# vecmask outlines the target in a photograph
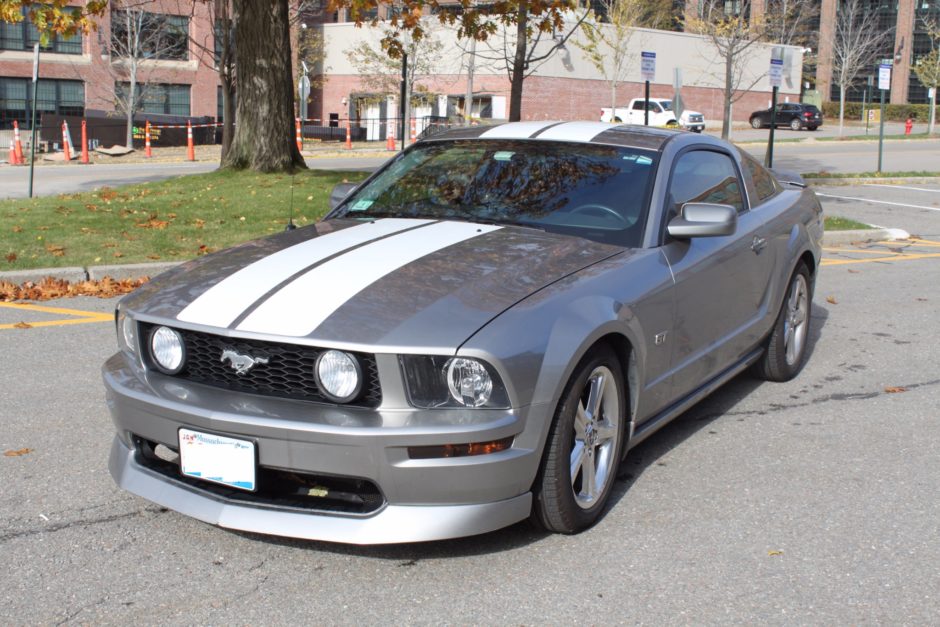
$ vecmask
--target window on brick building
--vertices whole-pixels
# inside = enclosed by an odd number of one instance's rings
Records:
[[[183,16],[152,13],[136,10],[124,11],[111,12],[111,55],[118,57],[130,57],[163,60],[185,60],[189,58],[189,17]]]
[[[40,79],[38,83],[36,104],[37,114],[48,113],[79,116],[84,116],[84,85],[83,81]],[[25,78],[8,78],[0,77],[0,128],[10,128],[14,119],[21,125],[26,125],[31,115],[32,101],[32,80]]]
[[[31,50],[36,43],[40,43],[40,49],[45,52],[65,54],[82,54],[82,35],[78,34],[69,37],[57,34],[51,34],[44,45],[40,40],[39,32],[30,19],[27,10],[22,8],[23,20],[15,23],[11,23],[0,21],[0,50]]]
[[[136,86],[139,100],[137,111],[145,113],[185,116],[190,116],[190,99],[191,85],[149,83]],[[129,83],[117,83],[115,87],[117,99],[123,102],[126,91],[129,87]]]

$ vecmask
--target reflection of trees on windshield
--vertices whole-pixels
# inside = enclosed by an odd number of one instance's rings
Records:
[[[602,204],[618,210],[625,194],[644,194],[653,161],[646,153],[612,146],[517,140],[470,140],[419,145],[399,163],[380,175],[346,204],[345,215],[362,217],[392,215],[406,217],[423,217],[539,223],[539,219],[556,212],[569,211],[585,204]]]

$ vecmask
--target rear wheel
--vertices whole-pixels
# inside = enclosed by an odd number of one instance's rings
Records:
[[[759,129],[763,126],[761,121],[760,118],[755,116],[750,119],[750,123],[753,129]]]
[[[768,339],[764,354],[755,369],[757,376],[765,380],[781,382],[794,378],[804,365],[811,317],[812,297],[812,284],[807,267],[801,262],[792,275],[785,298],[774,326]]]
[[[557,407],[534,489],[532,521],[545,530],[568,534],[580,531],[594,523],[603,511],[614,482],[623,444],[626,403],[621,364],[609,347],[599,347],[582,359],[567,384]]]
[[[792,130],[797,131],[801,129],[802,125],[801,121],[797,118],[793,118],[795,119],[792,119],[789,125],[791,129]]]
[[[807,127],[809,131],[816,131],[818,127],[819,126],[811,126]]]
[[[620,117],[614,117],[613,120],[613,122],[617,123],[621,123],[622,121]]]

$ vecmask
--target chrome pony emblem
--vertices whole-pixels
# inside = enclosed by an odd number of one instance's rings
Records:
[[[233,349],[227,348],[223,350],[220,361],[224,363],[228,360],[232,369],[234,369],[237,375],[243,375],[250,371],[255,365],[262,364],[267,364],[270,358],[264,357],[255,357],[238,353]]]

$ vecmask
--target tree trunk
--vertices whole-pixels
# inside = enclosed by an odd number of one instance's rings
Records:
[[[516,46],[512,70],[510,78],[511,82],[509,117],[509,122],[520,121],[522,104],[523,83],[525,76],[525,67],[528,39],[527,34],[528,8],[526,2],[520,2],[517,12],[516,35]]]
[[[839,137],[843,137],[844,106],[845,100],[845,89],[844,85],[840,84],[840,97],[839,120]]]
[[[234,63],[232,41],[232,21],[229,11],[229,0],[216,0],[215,10],[219,26],[220,41],[219,70],[222,101],[222,115],[223,119],[222,130],[221,161],[224,161],[232,143],[234,131],[234,119],[235,115],[234,98],[235,92]]]
[[[733,66],[734,56],[729,52],[726,57],[726,64],[724,96],[723,111],[722,139],[728,140],[730,136],[731,124],[731,108],[733,93]]]
[[[133,121],[136,99],[136,64],[133,64],[130,72],[128,93],[126,95],[126,135],[125,146],[128,148],[133,148]]]
[[[222,133],[221,158],[223,163],[231,147],[234,131],[234,119],[235,115],[234,98],[235,93],[234,88],[234,82],[232,76],[223,76],[221,81],[222,93],[223,122]]]
[[[236,87],[237,95],[237,122],[232,143],[221,163],[222,167],[256,170],[262,172],[288,171],[306,167],[295,142],[294,125],[294,96],[290,46],[288,0],[233,0],[233,13],[235,28]]]
[[[934,85],[933,88],[933,93],[931,97],[931,101],[928,130],[928,135],[932,135],[934,132],[935,123],[936,103],[936,97],[937,91],[940,86]]]

